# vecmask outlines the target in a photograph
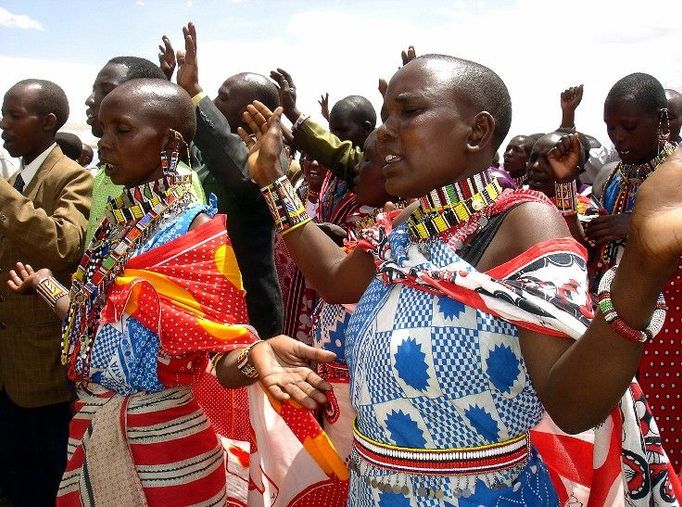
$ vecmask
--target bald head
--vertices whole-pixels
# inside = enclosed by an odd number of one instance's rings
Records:
[[[362,96],[356,95],[352,95],[339,100],[333,107],[330,113],[329,123],[330,131],[342,140],[348,140],[357,146],[362,147],[370,132],[372,132],[376,125],[376,113],[370,101]]]
[[[34,112],[40,115],[54,114],[56,118],[55,127],[55,132],[61,128],[66,122],[69,116],[69,107],[68,100],[64,91],[60,86],[53,82],[39,79],[27,79],[18,82],[10,90],[16,90],[20,89],[30,97],[30,101]]]
[[[232,76],[225,80],[219,89],[218,95],[213,102],[225,117],[233,130],[240,126],[246,128],[241,116],[246,107],[255,100],[262,102],[272,111],[279,106],[279,95],[277,87],[270,79],[263,75],[249,72],[244,72]]]
[[[455,93],[460,102],[475,114],[486,110],[495,120],[495,126],[492,139],[493,149],[497,150],[509,131],[512,113],[511,100],[507,87],[502,80],[495,72],[479,63],[447,55],[435,54],[428,54],[416,58],[412,63],[423,66],[431,71],[433,75]]]
[[[148,117],[157,128],[169,128],[180,132],[187,143],[191,142],[196,132],[196,120],[194,108],[191,98],[186,91],[179,86],[166,80],[154,79],[134,79],[121,84],[105,97],[102,103],[102,109],[108,104],[116,103]]]
[[[680,132],[682,124],[682,94],[673,89],[666,89],[665,92],[667,103],[670,125],[670,137],[671,141],[678,141],[680,137]]]

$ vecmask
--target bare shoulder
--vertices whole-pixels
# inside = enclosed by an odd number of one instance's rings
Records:
[[[207,214],[202,212],[197,215],[193,221],[189,229],[190,230],[191,230],[195,229],[204,224],[211,221],[213,219]]]
[[[521,254],[533,246],[544,241],[560,238],[571,237],[570,231],[563,217],[556,208],[545,203],[539,202],[527,202],[519,205],[510,212],[504,220],[493,240],[478,264],[479,271],[485,271],[502,264]]]

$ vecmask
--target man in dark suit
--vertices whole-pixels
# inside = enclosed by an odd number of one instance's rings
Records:
[[[273,222],[260,190],[250,179],[246,165],[248,150],[235,131],[241,125],[240,114],[254,100],[260,100],[270,107],[276,108],[279,101],[277,87],[264,76],[251,73],[239,74],[228,79],[223,85],[215,103],[208,98],[199,85],[196,58],[196,32],[191,24],[183,30],[193,45],[192,49],[179,59],[178,82],[192,97],[197,109],[197,131],[194,141],[201,152],[202,159],[210,173],[222,187],[221,192],[225,197],[222,211],[228,214],[228,230],[243,279],[250,322],[264,339],[280,334],[283,326],[283,313],[281,295],[274,264],[273,252],[274,238]]]
[[[31,79],[17,83],[4,96],[0,126],[5,149],[14,157],[21,157],[20,171],[10,182],[0,179],[0,269],[2,277],[20,260],[37,268],[50,268],[63,284],[70,285],[70,276],[81,257],[92,192],[92,178],[88,171],[64,155],[55,142],[55,133],[67,120],[69,111],[67,98],[60,87],[49,81]],[[0,283],[0,487],[15,506],[54,506],[58,485],[66,463],[71,394],[67,384],[66,372],[60,361],[61,322],[37,295],[21,296],[10,291],[5,283]]]

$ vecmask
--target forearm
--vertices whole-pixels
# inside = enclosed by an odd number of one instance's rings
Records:
[[[256,379],[248,377],[241,372],[237,366],[239,355],[242,349],[238,349],[227,354],[221,355],[214,358],[215,372],[217,378],[220,384],[227,388],[238,388],[248,386],[254,383]]]
[[[37,280],[34,288],[37,293],[61,320],[65,319],[68,313],[70,305],[70,297],[68,288],[61,285],[59,281],[52,276],[46,276]]]
[[[546,409],[561,428],[572,433],[579,432],[592,427],[601,422],[617,404],[634,376],[639,365],[645,345],[631,342],[615,332],[599,312],[582,337],[569,348],[556,362],[551,369],[543,389],[542,398]],[[651,319],[659,294],[672,272],[672,268],[659,268],[651,265],[633,244],[626,249],[611,288],[611,298],[619,316],[633,329],[644,329]]]
[[[575,111],[571,109],[562,109],[562,118],[560,128],[575,128]]]
[[[327,303],[334,304],[348,304],[357,302],[365,291],[375,273],[374,263],[370,255],[360,250],[355,250],[348,255],[312,221],[284,235],[284,241],[294,261],[304,275],[307,283],[314,288]]]
[[[356,164],[363,160],[364,154],[360,148],[355,146],[349,141],[342,141],[336,136],[310,119],[307,119],[294,133],[294,142],[299,149],[333,172],[338,177],[347,179]]]

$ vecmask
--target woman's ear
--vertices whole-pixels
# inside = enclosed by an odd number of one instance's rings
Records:
[[[491,114],[486,111],[482,111],[475,116],[473,120],[471,133],[467,142],[467,150],[470,152],[479,152],[486,148],[491,143],[495,128],[495,121]]]

